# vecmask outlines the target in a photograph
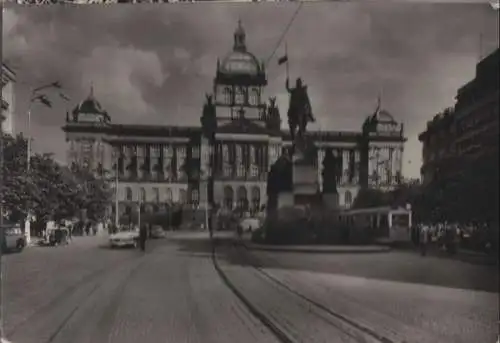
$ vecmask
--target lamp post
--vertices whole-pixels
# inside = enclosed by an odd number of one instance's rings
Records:
[[[4,240],[5,238],[4,234],[3,217],[4,216],[3,209],[3,192],[0,192],[0,339],[3,339],[4,336],[3,325],[3,268],[2,268]],[[4,135],[3,131],[2,124],[4,118],[2,116],[0,119],[0,185],[3,185],[4,179]]]
[[[209,231],[211,236],[213,231],[212,222],[212,217],[214,180],[214,159],[215,135],[217,130],[217,126],[216,108],[211,95],[206,95],[206,102],[204,105],[201,119],[202,131],[202,143],[204,137],[208,146],[208,169],[206,193],[207,198],[206,211],[205,215]]]
[[[61,90],[62,88],[61,84],[57,81],[51,83],[43,85],[39,87],[32,89],[28,109],[27,146],[27,166],[26,168],[28,177],[30,176],[31,162],[31,117],[32,107],[34,103],[38,102],[50,108],[52,107],[52,102],[46,94],[41,93],[42,91],[47,90]],[[25,230],[26,244],[29,245],[31,240],[31,233],[30,224],[32,219],[32,215],[30,212],[29,205],[28,205],[26,218],[25,225]],[[69,98],[61,92],[59,92],[59,96],[69,102]]]
[[[117,229],[119,222],[119,212],[118,214],[119,206],[118,192],[119,182],[119,178],[118,171],[119,173],[118,164],[118,159],[116,164],[115,171],[115,226]]]
[[[141,214],[142,198],[142,189],[139,193],[138,210],[138,223],[139,231],[141,228]]]

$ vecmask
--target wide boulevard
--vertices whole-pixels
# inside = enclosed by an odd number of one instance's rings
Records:
[[[326,343],[345,342],[428,343],[495,342],[498,325],[498,270],[494,267],[482,266],[408,252],[322,254],[251,251],[235,243],[230,234],[219,235],[215,245],[215,259],[212,254],[212,245],[206,233],[180,233],[162,239],[149,241],[146,253],[135,250],[112,250],[105,247],[106,237],[76,237],[71,245],[51,248],[31,247],[22,252],[4,256],[4,289],[3,300],[4,330],[8,339],[15,343],[164,343],[187,343],[280,342]]]

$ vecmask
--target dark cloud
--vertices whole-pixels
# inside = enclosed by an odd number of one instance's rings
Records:
[[[266,60],[273,51],[280,36],[297,7],[295,3],[225,4],[201,3],[188,6],[155,5],[11,7],[4,13],[3,30],[4,58],[17,69],[19,80],[17,91],[18,131],[26,128],[27,99],[30,88],[55,79],[61,80],[72,99],[72,104],[58,103],[52,111],[37,106],[33,111],[33,129],[37,150],[55,152],[59,159],[64,159],[64,136],[60,129],[64,121],[64,112],[86,96],[92,82],[97,97],[115,121],[125,123],[198,124],[204,93],[211,90],[217,59],[232,50],[232,37],[238,18],[242,20],[247,33],[247,46],[259,59]],[[479,35],[483,35],[483,51],[488,53],[498,46],[498,13],[485,4],[385,4],[378,3],[307,3],[303,5],[286,38],[289,50],[291,77],[302,76],[308,84],[319,127],[337,130],[357,130],[365,116],[373,110],[378,92],[383,92],[383,106],[405,124],[409,138],[405,156],[413,162],[405,166],[405,172],[412,177],[418,175],[421,148],[415,137],[433,114],[452,104],[456,89],[472,78],[479,53]],[[285,69],[276,65],[276,58],[284,52],[281,45],[268,66],[269,79],[268,96],[276,95],[281,109],[285,114],[287,97],[284,87]]]

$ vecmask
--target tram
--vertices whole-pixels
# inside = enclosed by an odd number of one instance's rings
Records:
[[[343,210],[339,217],[340,222],[349,228],[354,230],[369,230],[370,235],[373,237],[375,242],[382,243],[406,243],[411,241],[412,213],[410,207],[378,207],[362,209]]]

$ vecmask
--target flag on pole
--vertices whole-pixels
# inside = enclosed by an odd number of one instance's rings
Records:
[[[281,65],[287,62],[288,62],[288,57],[289,56],[286,55],[282,56],[282,57],[278,59],[278,65]]]

